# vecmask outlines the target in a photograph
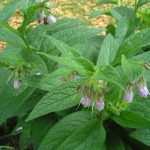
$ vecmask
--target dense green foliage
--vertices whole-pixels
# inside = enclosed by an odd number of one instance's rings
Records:
[[[47,0],[40,2],[33,0],[14,0],[0,11],[0,41],[7,42],[7,46],[0,54],[0,148],[4,149],[37,150],[129,150],[136,150],[134,149],[147,150],[150,146],[150,101],[148,88],[150,88],[150,33],[149,20],[143,20],[144,14],[140,15],[139,9],[150,0],[135,0],[135,7],[130,7],[120,6],[120,0],[100,0],[96,5],[102,5],[108,3],[114,4],[112,8],[107,12],[100,10],[91,13],[91,19],[103,14],[111,16],[115,21],[107,26],[106,30],[92,28],[86,23],[78,19],[64,18],[56,20],[47,5]],[[7,24],[8,20],[15,12],[17,8],[22,12],[24,19],[21,26],[17,29],[12,28]],[[37,20],[42,23],[34,27],[31,23]]]

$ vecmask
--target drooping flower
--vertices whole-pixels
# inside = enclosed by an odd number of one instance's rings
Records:
[[[140,97],[144,97],[145,98],[149,95],[149,91],[146,85],[138,85],[138,92],[140,96]]]
[[[45,25],[49,24],[54,23],[56,22],[56,18],[54,16],[50,15],[46,16],[44,19],[44,23]]]
[[[100,111],[104,109],[105,104],[103,98],[100,98],[100,100],[96,102],[95,108],[99,110]]]
[[[133,88],[131,87],[130,86],[124,94],[123,99],[123,100],[128,102],[132,102],[134,94],[133,93]]]
[[[86,107],[90,106],[90,99],[87,97],[82,97],[81,102],[84,107]]]
[[[14,89],[18,89],[20,86],[20,82],[18,78],[14,78],[14,84],[13,85]]]
[[[44,11],[43,11],[39,13],[38,23],[40,23],[44,20],[45,16],[45,15]]]

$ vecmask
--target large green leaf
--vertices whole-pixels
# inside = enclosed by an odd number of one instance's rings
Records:
[[[53,125],[54,123],[50,120],[49,116],[44,116],[46,117],[42,117],[34,120],[34,121],[31,128],[32,128],[32,136],[34,141],[37,146],[38,147],[46,135],[47,133]]]
[[[49,54],[38,52],[38,54],[41,54],[55,61],[56,61],[61,64],[72,67],[78,72],[83,75],[86,75],[87,72],[92,72],[94,71],[94,67],[93,63],[89,61],[83,57],[61,57],[53,56]]]
[[[102,41],[103,43],[104,36],[96,36],[94,37],[93,37],[89,39],[87,39],[87,40],[80,43],[75,44],[73,47],[76,51],[78,51],[81,55],[89,60],[95,64],[93,65],[96,65],[99,52],[99,51],[101,47]]]
[[[73,113],[67,116],[61,120],[51,128],[43,140],[39,148],[39,150],[52,150],[57,149],[73,134],[77,129],[81,127],[90,120],[92,119],[91,113],[90,112],[80,111],[79,112]]]
[[[100,0],[97,4],[97,5],[108,4],[108,3],[113,4],[117,4],[117,0]]]
[[[101,67],[97,73],[95,77],[96,79],[101,80],[107,81],[111,83],[113,83],[120,87],[124,90],[125,90],[125,86],[121,83],[123,83],[122,80],[121,76],[120,76],[115,68],[110,65],[102,67]]]
[[[150,146],[150,129],[148,129],[142,130],[138,129],[130,133],[130,136],[138,141],[139,141],[143,143],[148,146]]]
[[[105,141],[106,134],[102,124],[99,120],[95,119],[93,119],[80,128],[69,137],[58,149],[59,150],[64,150],[77,149],[96,150],[100,149],[102,148]]]
[[[14,14],[15,14],[17,8],[22,4],[22,0],[17,1],[19,0],[14,0],[11,2],[5,7],[1,10],[0,11],[0,22],[6,23],[10,17]]]
[[[132,35],[135,31],[140,25],[141,22],[140,19],[131,20],[130,21],[128,17],[121,17],[123,18],[119,19],[117,23],[115,36],[117,41],[118,41],[119,45],[123,42],[124,39]]]
[[[73,49],[67,45],[60,41],[54,38],[49,36],[44,36],[47,38],[48,38],[51,43],[57,47],[57,48],[60,52],[61,53],[65,56],[70,56],[71,57],[75,56],[76,57],[80,57],[81,55]]]
[[[24,63],[24,59],[21,51],[22,51],[24,50],[20,48],[15,45],[9,44],[8,44],[4,50],[0,53],[0,62],[6,62],[12,65],[17,65],[22,63],[23,61]]]
[[[77,27],[75,28],[74,28],[62,30],[53,34],[51,34],[51,36],[65,43],[70,46],[73,46],[75,44],[80,43],[96,35],[101,33],[103,30],[84,27],[85,28],[81,27]],[[56,51],[56,49],[54,45],[49,41],[49,39],[45,40],[44,40],[40,46],[40,51],[44,51],[43,50],[49,53],[53,51]]]
[[[135,112],[148,119],[149,121],[150,119],[150,106],[149,108],[150,105],[148,105],[149,101],[145,102],[142,101],[144,100],[139,99],[141,100],[135,101],[129,105],[126,109],[126,110],[130,111]]]
[[[23,78],[23,82],[27,82],[28,84],[33,86],[39,89],[46,91],[50,91],[56,87],[57,86],[61,85],[64,82],[61,79],[61,78],[66,76],[72,73],[74,70],[70,68],[61,68],[55,71],[50,74],[46,74],[43,78],[43,76],[39,76],[35,75],[29,77],[25,77]]]
[[[26,62],[27,62],[34,65],[36,67],[39,72],[47,74],[45,73],[48,73],[48,70],[46,65],[42,58],[41,59],[38,55],[32,54],[34,55],[30,55],[26,60]]]
[[[0,37],[0,41],[8,42],[9,43],[13,44],[17,46],[25,47],[25,43],[24,42],[20,37],[19,35],[15,33],[8,29],[4,28],[0,28],[0,34],[1,32]]]
[[[13,116],[15,112],[24,102],[30,95],[34,92],[35,88],[31,87],[24,86],[17,90],[13,89],[11,85],[13,83],[9,84],[4,87],[3,88],[3,92],[2,90],[0,102],[1,103],[0,108],[1,117],[0,118],[0,124],[1,124],[9,118]]]
[[[128,61],[123,54],[122,59],[122,67],[123,71],[131,82],[133,83],[133,82],[141,77],[145,74],[145,68],[142,66],[138,64],[129,62]]]
[[[56,33],[56,32],[71,28],[75,28],[76,27],[88,25],[87,23],[81,20],[73,18],[61,18],[63,19],[59,19],[56,23],[48,25],[47,27],[47,31],[50,33],[48,34],[52,33]]]
[[[29,31],[26,37],[27,40],[29,44],[33,45],[33,46],[37,44],[38,39],[43,36],[46,32],[46,26],[42,24],[43,25],[40,25],[30,30],[30,33]]]
[[[150,0],[138,0],[137,6],[138,8],[145,4],[150,2]]]
[[[132,128],[143,129],[149,129],[150,127],[150,120],[149,120],[138,113],[130,111],[122,111],[119,116],[113,116],[112,119],[118,124],[124,127]]]
[[[131,61],[142,62],[149,62],[150,64],[150,52],[148,51],[149,52],[145,52],[141,54],[135,56],[130,59]]]
[[[108,34],[105,38],[102,44],[99,54],[97,62],[98,67],[100,65],[107,65],[112,63],[115,58],[118,48],[119,47],[117,42],[113,37],[111,34]]]
[[[120,7],[111,8],[110,11],[111,15],[117,20],[123,19],[122,18],[122,17],[126,17],[130,20],[134,20],[135,18],[135,13],[133,8],[129,8],[124,6],[118,6]]]
[[[79,79],[77,80],[72,80],[65,83],[55,88],[44,96],[38,103],[28,117],[27,120],[31,120],[33,119],[49,113],[52,112],[63,110],[71,107],[74,106],[80,102],[81,95],[78,93],[77,89],[78,85],[79,85],[85,81],[83,79]]]
[[[139,32],[131,36],[125,40],[124,41],[120,46],[115,60],[114,63],[116,63],[120,62],[121,58],[122,55],[124,54],[126,58],[130,58],[136,54],[136,53],[140,51],[142,47],[149,45],[150,45],[150,39],[149,41],[150,35],[150,28],[144,30],[142,30]]]

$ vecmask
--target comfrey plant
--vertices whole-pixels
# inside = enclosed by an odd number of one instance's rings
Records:
[[[149,149],[150,107],[150,98],[149,94],[150,82],[150,57],[149,59],[150,32],[149,28],[141,30],[142,21],[138,16],[140,7],[149,1],[142,0],[136,1],[134,8],[120,6],[119,2],[117,7],[112,8],[106,13],[117,20],[106,27],[106,30],[88,27],[88,24],[78,19],[62,18],[56,20],[51,11],[52,4],[47,6],[47,0],[43,1],[38,1],[32,0],[28,1],[20,0],[12,0],[0,13],[0,40],[8,43],[0,54],[0,126],[0,144],[2,148],[11,147],[15,149],[52,150],[111,150],[115,149],[127,150],[138,149],[145,150]],[[17,8],[23,15],[23,21],[19,28],[15,29],[8,25],[8,20],[14,13]],[[115,3],[118,1],[106,1],[102,0],[98,4],[111,3]],[[36,27],[33,22],[40,22]],[[106,33],[101,35],[102,31]]]

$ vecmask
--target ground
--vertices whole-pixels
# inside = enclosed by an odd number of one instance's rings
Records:
[[[53,13],[60,18],[65,17],[75,18],[79,18],[86,21],[90,23],[92,27],[100,28],[104,28],[111,22],[111,18],[110,17],[105,15],[100,15],[102,16],[93,19],[89,19],[89,17],[92,11],[101,9],[103,10],[107,10],[113,5],[104,5],[95,7],[95,4],[100,1],[98,0],[52,0],[49,2],[53,2]],[[22,21],[22,17],[20,12],[17,10],[15,15],[9,19],[9,25],[10,25],[15,28],[18,28],[20,25]],[[126,5],[130,6],[134,5],[134,1],[132,0],[120,0],[122,5]],[[8,0],[0,0],[0,9],[5,6]],[[5,42],[0,42],[0,51],[6,46]],[[36,21],[35,24],[37,23]]]

